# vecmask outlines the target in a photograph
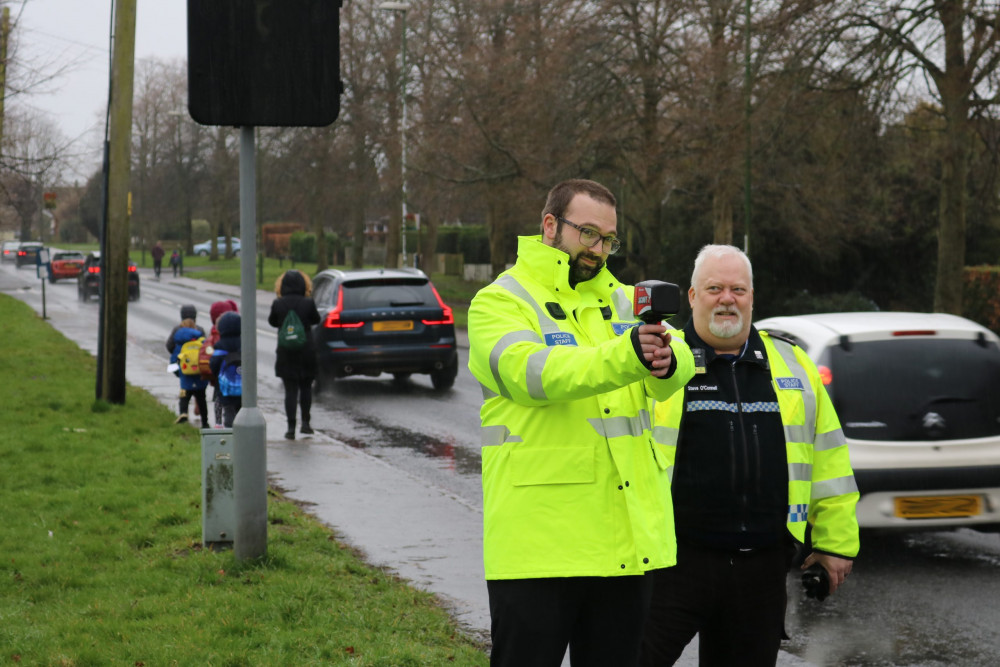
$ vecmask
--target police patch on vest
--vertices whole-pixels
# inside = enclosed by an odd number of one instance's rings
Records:
[[[808,504],[790,504],[788,511],[788,521],[792,523],[804,521],[808,520]]]
[[[565,332],[555,332],[553,333],[546,333],[544,337],[546,345],[550,346],[563,345],[578,345],[573,334]]]
[[[612,324],[613,330],[616,335],[620,336],[629,331],[633,327],[642,324],[639,320],[634,322],[613,322]]]
[[[801,379],[794,377],[790,377],[786,378],[774,378],[777,384],[779,389],[790,390],[797,390],[801,391],[804,389]]]

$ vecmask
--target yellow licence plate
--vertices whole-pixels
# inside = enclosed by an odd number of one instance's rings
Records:
[[[948,496],[923,496],[895,497],[895,515],[900,518],[913,519],[965,517],[979,515],[982,511],[982,500],[980,495],[952,495]]]
[[[412,320],[408,320],[404,321],[377,321],[373,323],[373,331],[377,332],[396,331],[406,331],[413,330],[414,324]]]

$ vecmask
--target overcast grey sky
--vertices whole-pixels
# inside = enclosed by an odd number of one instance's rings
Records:
[[[9,5],[12,20],[20,19],[16,28],[19,47],[17,56],[23,62],[71,65],[71,71],[44,86],[46,92],[37,92],[17,100],[17,104],[48,116],[69,139],[80,138],[81,146],[100,146],[107,103],[109,70],[109,33],[112,22],[112,0],[0,0],[0,4]],[[139,59],[151,57],[166,59],[187,59],[186,17],[187,0],[137,0],[135,58]],[[90,169],[75,170],[85,175]]]

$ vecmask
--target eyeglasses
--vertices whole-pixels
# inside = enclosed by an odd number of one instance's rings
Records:
[[[597,231],[590,228],[580,226],[562,217],[556,216],[557,220],[570,226],[579,231],[579,237],[580,243],[589,249],[603,241],[602,250],[609,254],[616,254],[621,247],[621,242],[616,236],[601,236]]]

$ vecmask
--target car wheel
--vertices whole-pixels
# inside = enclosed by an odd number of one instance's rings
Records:
[[[431,379],[434,389],[439,390],[445,390],[451,388],[454,384],[458,371],[458,361],[456,356],[452,363],[442,369],[431,372]]]
[[[88,290],[85,288],[81,290],[78,290],[79,300],[82,302],[87,302],[89,298]]]
[[[210,253],[206,250],[201,250],[196,254],[201,257],[208,257]]]
[[[394,382],[399,383],[404,383],[408,380],[412,373],[405,372],[407,373],[393,373]]]
[[[233,251],[233,257],[239,257],[240,255],[240,249],[239,251],[238,249]]]
[[[54,284],[57,282],[57,278],[54,276],[49,276],[49,282],[53,284]]]

